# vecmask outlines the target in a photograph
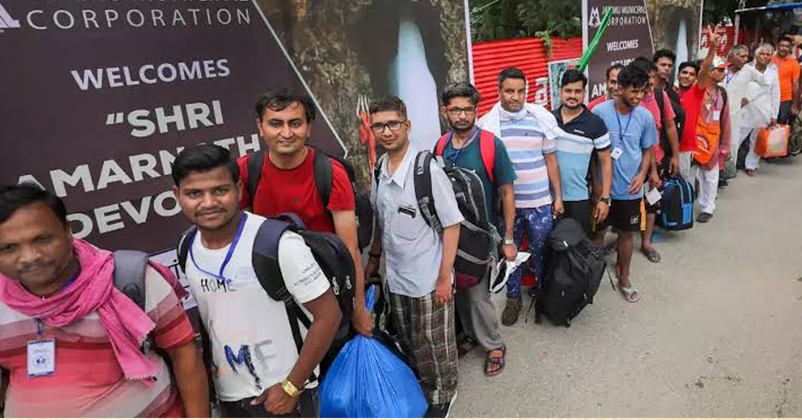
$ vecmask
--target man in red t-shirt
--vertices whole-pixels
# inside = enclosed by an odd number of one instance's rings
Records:
[[[683,81],[687,84],[691,75],[682,73],[686,68],[680,69],[680,89],[681,103],[686,116],[686,122],[683,128],[680,143],[680,174],[689,183],[694,184],[694,178],[691,173],[691,167],[693,160],[693,155],[696,150],[696,125],[702,110],[703,102],[708,85],[715,82],[710,78],[710,72],[713,60],[716,56],[716,49],[720,40],[720,35],[713,29],[709,29],[709,46],[708,53],[699,67],[699,70],[694,82],[687,88],[683,88]]]
[[[255,194],[252,198],[246,188],[242,195],[241,208],[250,207],[253,213],[266,217],[274,217],[283,213],[295,213],[302,219],[307,228],[314,231],[331,232],[340,237],[351,252],[357,273],[356,286],[356,296],[352,321],[355,328],[361,334],[370,335],[374,321],[364,305],[364,277],[358,247],[357,225],[355,211],[355,195],[345,168],[334,159],[330,159],[332,170],[332,185],[328,206],[324,208],[322,199],[316,188],[313,167],[315,153],[321,153],[306,145],[311,133],[311,125],[316,115],[316,109],[311,99],[305,95],[295,95],[282,92],[269,92],[261,97],[256,104],[257,125],[267,150]],[[238,159],[241,181],[248,186],[249,174],[249,161],[251,154]]]

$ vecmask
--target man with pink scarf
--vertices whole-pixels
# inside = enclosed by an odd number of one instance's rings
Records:
[[[111,253],[72,236],[63,202],[58,197],[32,184],[0,187],[0,365],[4,379],[0,399],[7,417],[209,417],[208,385],[202,362],[196,353],[193,331],[179,299],[185,294],[170,271],[163,266],[152,263],[146,269],[144,310],[113,286],[114,261]],[[172,376],[165,359],[151,349],[141,350],[146,340],[163,350],[172,362]]]

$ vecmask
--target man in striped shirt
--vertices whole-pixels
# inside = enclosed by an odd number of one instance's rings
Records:
[[[500,104],[479,123],[490,132],[496,127],[512,161],[517,177],[513,185],[516,209],[513,232],[515,245],[520,247],[526,234],[532,256],[528,262],[535,273],[537,281],[533,291],[536,295],[544,275],[544,261],[546,240],[553,227],[553,218],[563,213],[559,172],[556,155],[556,139],[561,132],[554,116],[541,106],[526,103],[526,79],[524,73],[516,68],[508,68],[499,75]],[[521,308],[521,286],[522,272],[519,268],[510,277],[508,283],[507,305],[502,314],[502,324],[511,326],[517,321]]]

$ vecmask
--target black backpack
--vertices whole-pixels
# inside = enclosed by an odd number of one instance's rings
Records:
[[[658,225],[667,230],[677,231],[691,229],[694,223],[693,213],[694,205],[694,193],[692,185],[680,176],[676,177],[667,177],[664,182],[664,187],[662,192],[661,207],[657,220]]]
[[[350,181],[355,197],[355,212],[357,224],[358,247],[361,251],[369,245],[373,237],[373,212],[369,196],[357,188],[356,173],[351,163],[344,159],[326,154],[319,149],[315,148],[313,166],[316,189],[323,203],[324,208],[328,208],[332,188],[333,176],[330,158],[340,163],[344,168]],[[249,196],[253,202],[260,179],[266,153],[263,149],[250,154],[248,158],[248,186]]]
[[[606,262],[603,257],[603,251],[589,239],[578,221],[570,218],[563,218],[556,225],[548,238],[549,249],[542,291],[538,296],[535,304],[536,312],[535,323],[541,323],[541,314],[546,314],[553,323],[569,327],[572,321],[587,305],[592,303],[606,268]]]
[[[675,120],[678,136],[678,142],[681,138],[685,121],[685,112],[680,102],[679,97],[674,91],[668,88],[658,90],[654,95],[660,112],[662,120],[660,138],[661,147],[667,157],[672,157],[672,150],[669,142],[668,141],[667,129],[665,121],[665,114],[664,109],[665,105],[662,93],[665,91],[670,99],[670,104],[676,116]]]
[[[341,323],[335,336],[335,341],[345,341],[350,333],[350,324],[356,285],[356,273],[351,254],[340,238],[332,233],[306,230],[300,218],[294,214],[284,214],[275,219],[266,219],[257,232],[252,254],[252,264],[257,277],[262,287],[273,300],[284,302],[297,350],[300,354],[303,344],[299,323],[309,330],[312,321],[301,309],[286,288],[278,261],[278,246],[281,235],[286,231],[295,232],[302,237],[328,280],[332,291],[337,299],[342,315]],[[177,249],[179,265],[184,272],[190,247],[197,233],[197,226],[192,226],[181,238]]]
[[[456,274],[456,285],[458,289],[470,288],[478,284],[489,274],[496,259],[491,225],[488,220],[484,190],[481,179],[474,171],[453,165],[445,160],[444,169],[453,189],[459,209],[465,220],[461,224],[457,254],[454,266]],[[427,224],[439,234],[443,232],[443,227],[437,215],[435,202],[432,192],[431,165],[434,155],[429,150],[418,151],[414,163],[414,184],[416,197],[420,212]],[[379,183],[380,171],[386,156],[385,154],[377,163],[374,175],[377,187]]]

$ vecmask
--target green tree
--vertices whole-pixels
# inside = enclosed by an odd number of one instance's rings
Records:
[[[478,42],[500,39],[506,39],[528,37],[540,37],[548,41],[552,37],[568,38],[580,36],[582,32],[581,21],[581,0],[472,0],[471,5],[471,17],[474,40]]]

